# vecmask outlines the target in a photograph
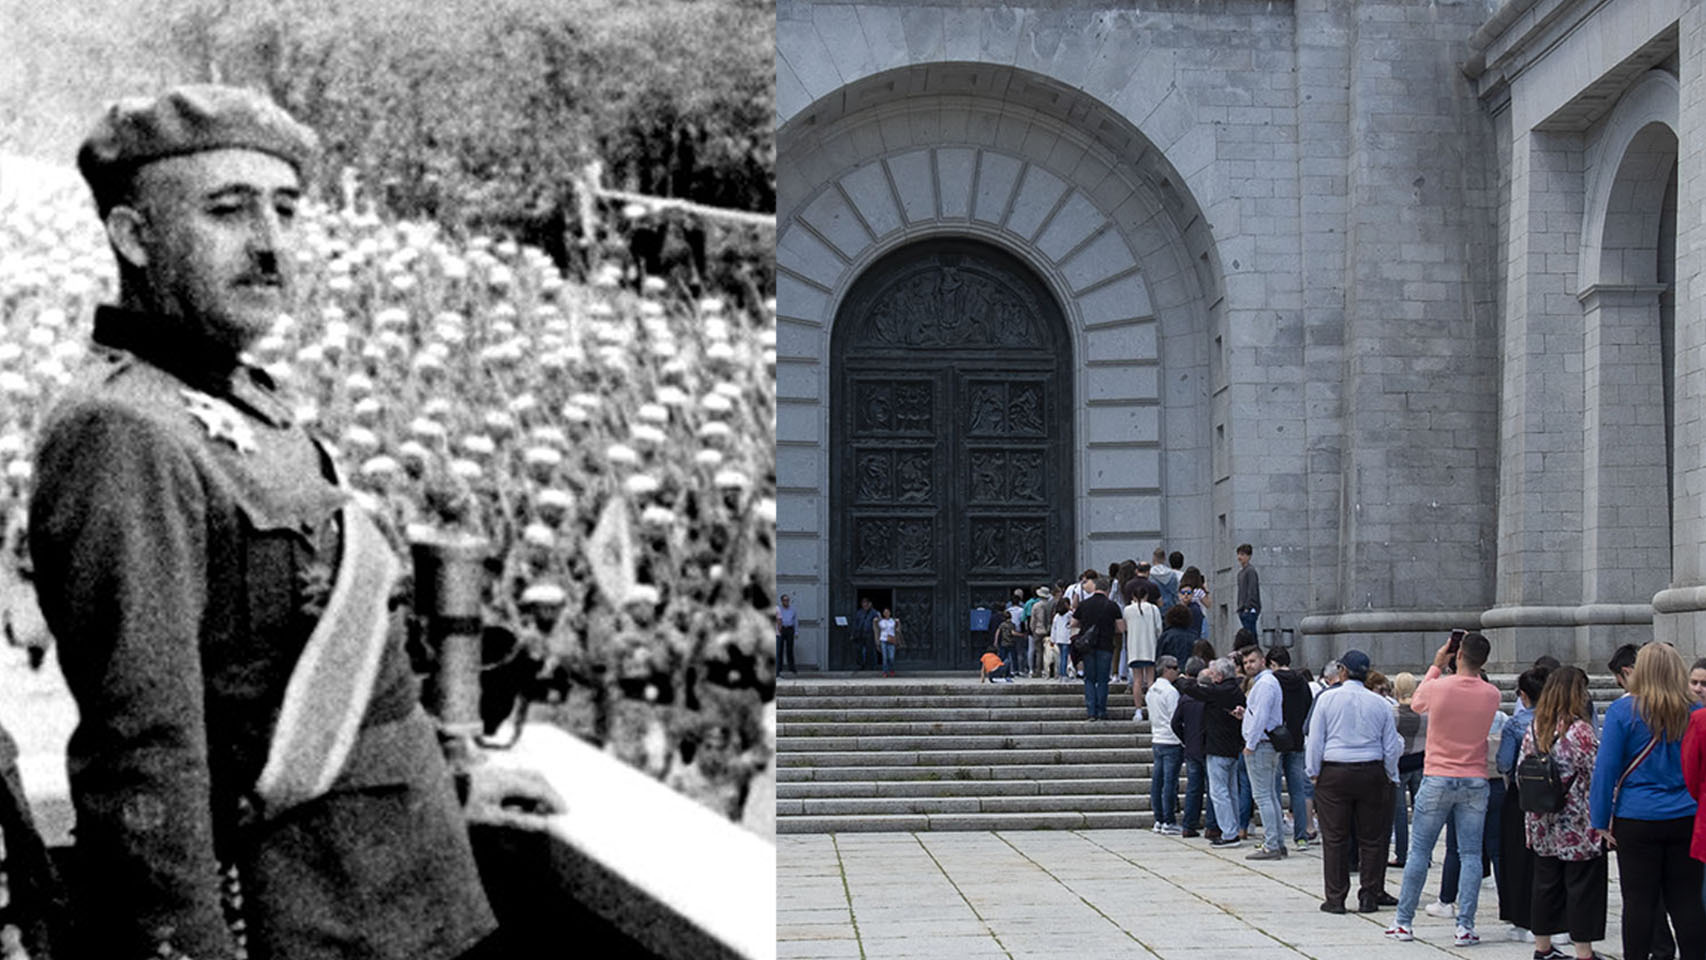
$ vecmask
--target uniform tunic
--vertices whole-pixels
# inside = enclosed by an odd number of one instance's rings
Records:
[[[79,867],[73,881],[92,955],[119,958],[181,952],[200,960],[240,956],[237,923],[255,960],[362,957],[431,960],[463,953],[495,927],[475,870],[462,817],[402,646],[388,645],[353,754],[330,793],[270,821],[247,813],[290,674],[325,601],[336,565],[336,512],[346,501],[321,450],[291,418],[265,378],[170,319],[100,308],[89,365],[47,420],[38,454],[29,530],[41,602],[81,717],[67,750]],[[230,867],[242,881],[241,909],[221,892]]]

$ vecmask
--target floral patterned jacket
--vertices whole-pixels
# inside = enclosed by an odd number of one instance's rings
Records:
[[[1597,737],[1590,723],[1576,718],[1563,734],[1555,739],[1551,752],[1566,786],[1566,801],[1562,811],[1546,814],[1528,812],[1524,814],[1527,846],[1538,856],[1546,856],[1568,861],[1588,861],[1603,854],[1601,835],[1589,825],[1589,795],[1597,748]],[[1539,754],[1532,725],[1522,741],[1521,756],[1526,757]]]

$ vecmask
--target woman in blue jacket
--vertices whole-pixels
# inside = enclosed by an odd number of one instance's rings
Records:
[[[1697,804],[1686,788],[1681,765],[1681,743],[1692,709],[1699,708],[1690,695],[1687,670],[1678,651],[1663,643],[1649,643],[1640,649],[1627,686],[1630,693],[1607,708],[1590,795],[1591,825],[1600,832],[1611,831],[1609,842],[1616,849],[1623,905],[1622,926],[1624,957],[1648,957],[1656,911],[1666,910],[1674,927],[1679,960],[1706,960],[1706,907],[1702,903],[1702,863],[1691,858],[1688,851]]]

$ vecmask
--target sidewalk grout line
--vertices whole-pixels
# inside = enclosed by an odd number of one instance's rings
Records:
[[[836,855],[838,872],[842,885],[850,919],[855,937],[855,941],[859,951],[860,960],[867,960],[865,950],[859,928],[857,917],[854,911],[849,882],[846,875],[845,866],[839,847],[838,839],[836,834],[832,833],[829,836]]]
[[[1165,881],[1174,887],[1209,905],[1294,951],[1315,960],[1314,955],[1307,953],[1303,947],[1283,941],[1273,934],[1256,926],[1169,877],[1141,864],[1091,838],[1094,845],[1144,871]],[[1235,867],[1249,874],[1274,882],[1303,894],[1315,896],[1316,890],[1299,886],[1289,880],[1266,873],[1238,860],[1216,857],[1227,865]],[[1378,937],[1386,928],[1376,914],[1348,914],[1373,928]],[[1432,949],[1447,956],[1457,957],[1461,955],[1438,944],[1419,940],[1413,942]],[[1214,856],[1206,851],[1200,851],[1179,838],[1167,838],[1184,848]]]
[[[1155,949],[1106,913],[1099,907],[1081,894],[1077,893],[1071,886],[1016,846],[1004,834],[996,833],[997,837],[1017,854],[1071,893],[1078,896],[1079,900],[1094,911],[1118,930],[1153,956],[1159,957],[1160,953]],[[1077,829],[1068,832],[1083,839],[1083,833]]]
[[[1013,955],[988,922],[971,902],[940,861],[924,842],[922,834],[915,831],[912,835],[923,851],[930,859],[973,914],[985,927],[994,942],[1010,960],[1014,960]],[[992,831],[993,836],[1000,836]]]

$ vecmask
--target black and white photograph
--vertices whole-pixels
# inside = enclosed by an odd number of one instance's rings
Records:
[[[516,956],[770,959],[775,957],[776,372],[774,3],[770,0],[359,0],[9,1],[0,5],[0,647],[0,953],[9,960],[491,960]]]

